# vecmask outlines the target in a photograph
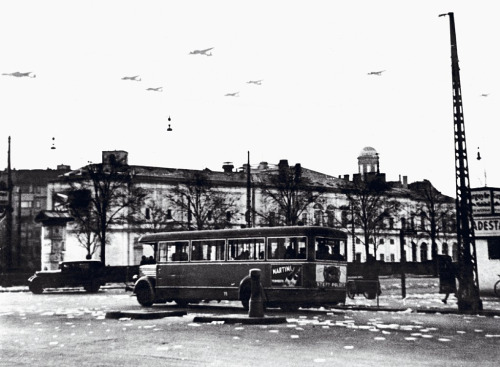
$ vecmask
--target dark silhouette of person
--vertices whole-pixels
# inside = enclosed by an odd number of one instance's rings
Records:
[[[274,258],[277,259],[284,259],[285,257],[286,250],[283,244],[282,243],[278,243],[276,250],[274,252]]]
[[[172,256],[172,261],[187,261],[188,259],[188,254],[184,252],[183,253],[182,246],[178,245],[176,245],[176,250],[174,254]]]
[[[338,247],[334,247],[333,253],[331,257],[332,260],[343,261],[345,260],[343,256],[341,255]]]
[[[329,249],[325,244],[319,244],[318,249],[316,253],[316,259],[325,260],[330,258],[330,254]]]
[[[291,245],[288,245],[286,249],[285,255],[285,259],[295,259],[296,257],[296,253],[294,249],[293,249]]]
[[[446,304],[450,293],[456,294],[456,272],[455,267],[450,256],[448,255],[441,255],[438,257],[439,273],[439,278],[440,282],[439,289],[439,293],[445,294],[445,298],[441,301]]]
[[[147,264],[147,257],[144,255],[143,255],[140,262],[140,265],[144,265]]]

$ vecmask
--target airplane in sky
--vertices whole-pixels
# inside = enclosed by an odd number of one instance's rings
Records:
[[[263,80],[259,80],[253,81],[251,80],[246,83],[249,84],[261,85],[261,84]]]
[[[208,56],[212,56],[212,55],[211,51],[210,53],[208,52],[215,48],[214,47],[210,48],[201,50],[195,50],[190,52],[190,54],[198,54]]]
[[[368,75],[374,75],[381,76],[384,71],[385,73],[385,70],[381,70],[383,71],[377,71],[369,72]]]
[[[152,91],[161,92],[163,91],[163,87],[159,87],[155,88],[150,87],[150,88],[145,89],[148,91]]]
[[[123,80],[140,81],[141,81],[141,79],[139,75],[135,76],[127,76],[120,78]]]
[[[234,97],[239,97],[239,92],[235,92],[233,93],[229,93],[225,94],[225,96]]]
[[[488,97],[489,95],[489,93],[486,94],[484,93],[480,95],[483,97]]]
[[[34,78],[37,76],[32,72],[24,72],[26,73],[18,72],[15,72],[11,73],[5,73],[1,74],[4,75],[16,77],[27,77]]]

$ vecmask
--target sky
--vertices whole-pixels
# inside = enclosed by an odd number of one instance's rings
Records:
[[[367,1],[278,1],[188,1],[72,0],[57,1],[5,0],[0,3],[0,74],[31,71],[36,77],[0,76],[0,168],[7,167],[7,139],[11,136],[11,160],[13,169],[55,168],[60,163],[75,168],[101,161],[102,150],[127,150],[130,164],[178,168],[222,170],[223,162],[232,162],[237,168],[246,162],[249,151],[252,166],[264,161],[275,165],[282,159],[336,177],[358,172],[357,158],[364,147],[371,146],[380,154],[380,169],[392,182],[406,175],[410,183],[427,178],[441,192],[455,197],[454,139],[449,18],[438,14],[453,12],[455,17],[471,187],[500,187],[500,173],[494,161],[500,156],[498,118],[493,107],[500,104],[499,46],[498,39],[500,32],[495,1]],[[189,52],[212,48],[209,56]],[[123,80],[122,77],[140,75],[140,81]],[[384,71],[380,76],[368,74],[374,71]],[[161,93],[146,89],[162,87]],[[475,159],[479,148],[482,160]],[[261,85],[247,82],[261,80]]]

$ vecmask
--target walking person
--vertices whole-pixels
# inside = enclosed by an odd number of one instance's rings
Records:
[[[446,305],[449,296],[451,293],[456,294],[456,273],[454,265],[450,256],[448,255],[442,255],[438,257],[439,265],[439,278],[440,282],[439,289],[439,293],[445,294],[445,298],[441,300]]]

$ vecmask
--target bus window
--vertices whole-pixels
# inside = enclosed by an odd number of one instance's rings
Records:
[[[229,256],[229,260],[264,260],[264,238],[248,238],[246,239],[228,239]]]
[[[316,256],[316,260],[337,260],[341,261],[345,260],[344,255],[342,255],[343,249],[344,251],[343,241],[327,238],[317,237],[315,246]]]
[[[158,242],[158,254],[159,252],[158,261],[160,262],[183,261],[188,261],[188,252],[187,254],[188,246],[189,241],[177,241],[173,242]]]
[[[268,238],[268,259],[306,259],[306,237],[282,237],[280,238]]]
[[[221,261],[225,260],[224,252],[225,248],[225,240],[192,240],[192,249],[191,260],[194,261],[206,260],[211,261]]]

